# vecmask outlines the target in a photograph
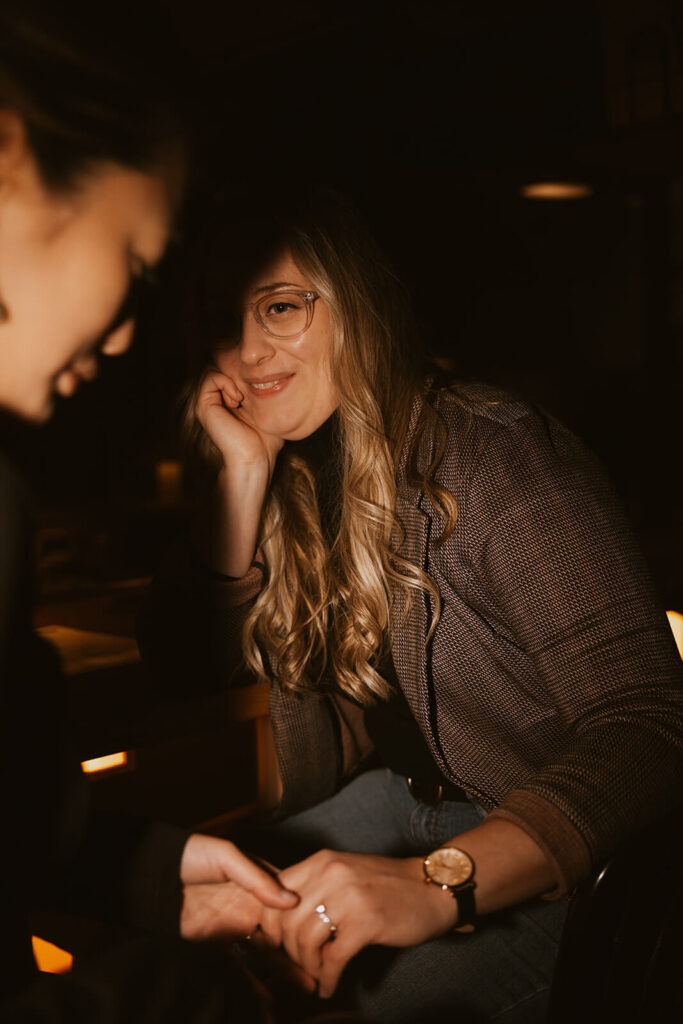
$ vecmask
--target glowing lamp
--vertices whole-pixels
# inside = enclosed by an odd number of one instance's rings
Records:
[[[81,767],[84,772],[90,774],[101,772],[110,771],[113,769],[128,766],[129,756],[128,751],[119,752],[81,762]]]
[[[156,463],[155,470],[157,498],[162,505],[174,505],[179,503],[182,499],[183,475],[181,462],[175,460],[161,460]]]
[[[588,183],[560,181],[547,181],[526,184],[520,188],[520,194],[523,198],[539,200],[573,200],[587,198],[593,194],[593,188]]]
[[[73,957],[70,953],[51,943],[33,935],[32,940],[33,952],[37,967],[41,971],[46,973],[61,974],[69,972],[73,964]]]

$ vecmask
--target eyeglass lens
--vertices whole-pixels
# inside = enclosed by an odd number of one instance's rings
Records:
[[[254,313],[257,320],[266,331],[273,336],[284,339],[297,336],[305,331],[310,321],[311,309],[311,299],[306,300],[300,293],[279,293],[264,296],[254,307]]]

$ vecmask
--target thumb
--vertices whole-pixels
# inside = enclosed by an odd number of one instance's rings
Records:
[[[229,867],[231,879],[250,892],[265,905],[278,909],[290,909],[298,904],[299,898],[297,894],[286,888],[281,884],[272,866],[260,866],[233,846],[234,851]]]

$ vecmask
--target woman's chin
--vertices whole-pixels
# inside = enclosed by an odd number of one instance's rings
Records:
[[[48,421],[54,413],[55,407],[55,399],[51,389],[47,390],[43,393],[39,388],[27,395],[18,396],[14,394],[4,402],[0,396],[0,408],[3,408],[12,415],[38,426]]]
[[[296,432],[299,418],[288,416],[259,415],[257,410],[250,409],[251,414],[250,418],[251,422],[260,434],[271,436],[281,441],[292,440],[292,431]]]

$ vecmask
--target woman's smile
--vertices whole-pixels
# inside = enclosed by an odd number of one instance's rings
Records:
[[[263,399],[279,394],[286,388],[295,375],[294,372],[286,373],[272,374],[257,378],[247,379],[245,383],[256,398]]]

